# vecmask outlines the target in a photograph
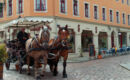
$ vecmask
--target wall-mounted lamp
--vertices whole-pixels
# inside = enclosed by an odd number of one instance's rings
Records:
[[[111,30],[111,28],[112,27],[108,26],[108,29]]]
[[[80,32],[80,25],[78,23],[78,32]]]

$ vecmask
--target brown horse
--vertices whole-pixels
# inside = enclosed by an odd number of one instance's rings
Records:
[[[54,76],[57,76],[58,72],[57,68],[60,57],[62,56],[64,61],[63,62],[63,78],[67,78],[66,67],[66,63],[68,56],[68,48],[67,50],[68,46],[68,40],[67,42],[69,34],[68,28],[67,24],[65,27],[62,27],[58,26],[59,30],[58,33],[58,37],[56,39],[52,39],[49,41],[49,45],[51,50],[50,53],[53,53],[48,55],[52,55],[52,54],[55,56],[50,59],[48,59],[48,64],[50,65],[50,69],[53,73]]]
[[[35,73],[35,78],[38,79],[41,77],[39,76],[37,71],[38,69],[38,65],[40,61],[39,59],[42,57],[44,61],[43,75],[42,73],[43,76],[44,74],[47,63],[48,51],[47,49],[50,36],[50,32],[49,31],[50,27],[48,26],[43,26],[43,29],[42,29],[37,37],[33,38],[27,40],[26,45],[27,58],[28,70],[28,74],[30,74],[30,66],[29,68],[30,62],[30,57],[34,59]]]

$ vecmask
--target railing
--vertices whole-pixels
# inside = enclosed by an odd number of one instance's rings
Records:
[[[103,58],[111,56],[115,56],[127,54],[130,54],[130,46],[128,47],[123,47],[116,50],[116,48],[112,48],[109,50],[105,48],[100,49],[99,52],[102,56]]]

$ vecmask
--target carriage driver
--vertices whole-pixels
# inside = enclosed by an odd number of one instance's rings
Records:
[[[23,48],[25,48],[25,43],[26,41],[29,37],[27,33],[26,33],[24,28],[23,28],[18,32],[17,37],[17,38]]]

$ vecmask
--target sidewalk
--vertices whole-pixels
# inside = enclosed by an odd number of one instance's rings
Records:
[[[119,65],[126,69],[130,71],[130,62],[126,63],[123,63]]]
[[[90,60],[89,55],[88,53],[84,53],[82,58],[81,56],[74,54],[70,54],[68,57],[67,62],[72,63],[76,63],[89,61]]]
[[[79,57],[81,56],[75,54],[71,55],[70,54],[67,60],[67,62],[71,63],[75,63],[84,62],[92,60],[96,60],[98,58],[92,58],[94,57],[90,58],[88,54],[89,53],[85,53],[84,52],[83,57]],[[126,55],[130,55],[130,52],[129,54],[119,55],[111,56],[103,57],[102,59],[114,57],[117,57]],[[130,65],[129,66],[130,68]]]

